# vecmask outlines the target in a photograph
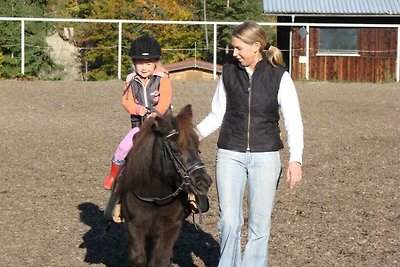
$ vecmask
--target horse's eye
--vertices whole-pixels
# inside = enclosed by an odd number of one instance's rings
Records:
[[[182,155],[182,152],[179,150],[175,150],[174,153],[175,155],[180,156]]]

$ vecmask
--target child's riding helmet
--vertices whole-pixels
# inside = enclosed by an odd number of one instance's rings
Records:
[[[159,43],[152,37],[145,35],[134,40],[130,48],[129,55],[132,59],[136,60],[137,59],[154,59],[159,60],[161,56],[161,47]]]

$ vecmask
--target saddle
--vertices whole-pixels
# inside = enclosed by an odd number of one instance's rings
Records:
[[[119,199],[119,197],[116,192],[119,183],[115,182],[111,190],[110,197],[107,203],[104,213],[105,218],[110,222],[118,223],[122,223],[123,219],[121,211],[121,205]],[[209,209],[209,201],[207,195],[199,195],[198,200],[193,193],[188,193],[188,200],[190,211],[190,213],[197,214],[206,213]]]
[[[105,208],[104,215],[107,221],[117,223],[123,223],[123,218],[121,210],[121,206],[119,194],[117,193],[119,184],[119,180],[123,170],[123,168],[118,175],[110,191],[110,196]],[[207,212],[209,209],[209,201],[207,195],[202,195],[200,194],[196,197],[193,193],[189,192],[188,195],[188,202],[189,208],[188,212],[195,214],[201,214]]]

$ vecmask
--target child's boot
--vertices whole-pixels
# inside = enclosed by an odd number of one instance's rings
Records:
[[[108,177],[103,181],[103,185],[105,189],[109,190],[111,189],[114,182],[119,173],[125,162],[123,161],[118,161],[112,160],[110,173]]]

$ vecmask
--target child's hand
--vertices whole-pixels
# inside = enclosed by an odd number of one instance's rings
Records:
[[[142,116],[146,115],[149,111],[146,107],[139,105],[138,105],[136,109],[136,114]]]
[[[151,118],[155,118],[157,115],[157,113],[155,112],[151,112],[146,114],[146,119]]]

